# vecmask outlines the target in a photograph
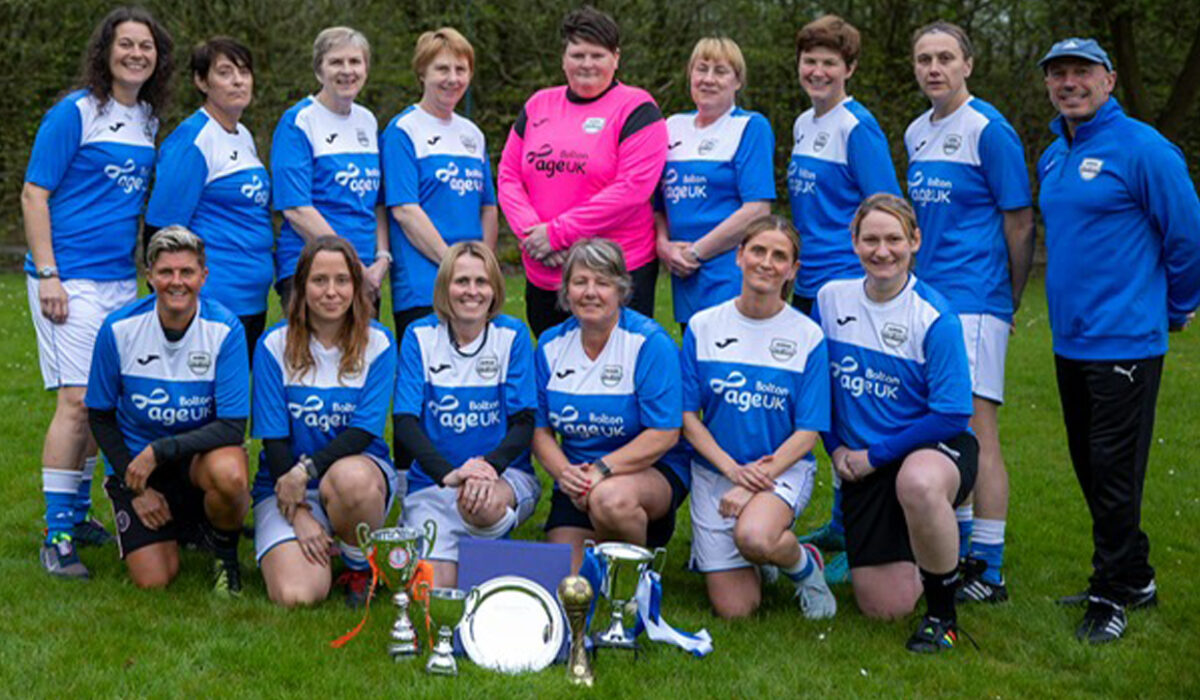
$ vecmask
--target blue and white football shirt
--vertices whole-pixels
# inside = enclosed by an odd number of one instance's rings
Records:
[[[683,410],[702,413],[702,420],[724,451],[741,465],[771,454],[797,430],[824,431],[829,429],[830,385],[826,344],[819,326],[791,305],[769,319],[750,319],[739,312],[733,299],[695,315],[685,333],[682,354]],[[702,467],[719,472],[707,459],[697,453],[693,459]]]
[[[295,376],[286,363],[285,352],[288,326],[284,320],[269,329],[259,341],[254,358],[254,382],[252,437],[259,439],[289,439],[293,464],[302,455],[313,456],[348,428],[358,428],[375,436],[365,452],[390,465],[389,450],[384,438],[396,367],[395,351],[391,332],[385,327],[372,320],[361,371],[339,377],[342,354],[338,347],[326,348],[313,338],[308,346],[316,365],[300,376]],[[274,482],[263,451],[252,491],[254,503],[274,494]],[[308,488],[317,488],[318,482],[313,480]]]
[[[864,278],[830,282],[819,291],[813,315],[827,337],[832,376],[832,432],[837,441],[852,450],[868,449],[895,435],[932,412],[948,415],[971,415],[973,409],[971,384],[961,325],[949,303],[935,290],[911,274],[902,292],[888,302],[875,303],[866,296]]]
[[[240,122],[235,133],[228,132],[204,110],[200,108],[165,139],[161,148],[155,174],[155,183],[146,214],[147,223],[160,228],[176,224],[185,226],[204,240],[209,274],[203,293],[216,299],[240,316],[262,313],[267,310],[267,295],[275,274],[272,254],[274,235],[269,207],[271,186],[266,169],[259,158],[253,136]]]
[[[800,115],[794,123],[792,156],[789,162],[787,178],[793,221],[802,241],[801,264],[795,287],[797,295],[812,298],[828,280],[858,277],[863,272],[853,251],[849,227],[859,203],[872,194],[885,192],[901,196],[886,137],[871,112],[850,97],[819,118],[811,108]]]
[[[707,127],[698,128],[695,123],[696,111],[673,115],[667,121],[669,144],[666,164],[658,198],[668,217],[670,240],[694,242],[707,234],[747,202],[773,200],[776,195],[773,170],[774,136],[768,121],[761,114],[735,108]],[[687,278],[672,277],[675,321],[686,324],[694,313],[736,297],[740,292],[741,274],[735,263],[736,249],[732,249],[704,262],[700,269]]]
[[[394,118],[382,134],[380,144],[384,172],[385,202],[388,207],[419,203],[447,245],[466,240],[483,240],[480,207],[496,205],[496,195],[483,133],[474,123],[456,114],[447,123],[415,105],[409,107]],[[391,272],[394,311],[432,305],[432,293],[438,264],[422,255],[409,240],[394,217],[389,216],[391,250],[397,258]]]
[[[86,90],[73,91],[46,113],[37,133],[24,180],[52,192],[49,201],[51,236],[60,279],[122,280],[136,277],[134,252],[137,241],[138,222],[154,162],[154,141],[159,123],[145,102],[129,108],[110,98],[103,106]],[[26,254],[25,271],[32,276],[36,273],[31,254]]]
[[[192,431],[218,419],[246,419],[249,414],[249,372],[244,332],[238,317],[217,302],[201,298],[196,316],[180,341],[167,341],[156,309],[157,295],[149,295],[109,315],[99,331],[93,356],[85,402],[89,409],[116,411],[118,425],[131,455],[138,455],[147,445],[160,438]],[[106,459],[106,473],[114,474]]]
[[[338,235],[350,240],[365,265],[374,263],[376,248],[376,208],[381,202],[381,171],[377,141],[377,123],[373,113],[356,103],[348,115],[336,114],[310,95],[285,112],[275,130],[271,154],[273,206],[277,211],[303,206],[314,206]],[[277,274],[281,280],[292,277],[305,240],[284,220],[276,252]]]
[[[571,464],[590,463],[620,448],[648,428],[666,430],[682,428],[682,401],[678,348],[658,323],[625,307],[603,351],[594,361],[584,352],[578,320],[573,318],[546,331],[541,337],[536,355],[536,377],[538,392],[537,427],[550,427],[560,436],[563,452]],[[690,483],[690,472],[684,451],[673,449],[663,459],[685,485]]]
[[[432,314],[410,325],[401,346],[401,358],[396,384],[394,413],[418,416],[424,431],[444,458],[456,467],[473,457],[482,457],[499,445],[508,431],[508,418],[518,412],[536,409],[537,394],[534,381],[532,340],[524,322],[501,314],[487,324],[486,331],[467,346],[456,349],[451,341],[447,325]],[[408,486],[410,495],[436,484],[415,460],[409,469]],[[527,449],[507,466],[533,474],[533,469]]]
[[[991,314],[1011,323],[1013,308],[1011,281],[1003,212],[1031,206],[1031,191],[1020,137],[999,112],[986,102],[972,97],[952,114],[934,123],[932,109],[912,122],[905,133],[905,145],[909,157],[908,188],[922,234],[922,246],[917,255],[917,268],[922,280],[944,295],[957,313]]]

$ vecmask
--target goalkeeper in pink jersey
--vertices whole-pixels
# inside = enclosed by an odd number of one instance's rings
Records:
[[[527,101],[508,136],[499,167],[498,193],[501,209],[521,243],[523,264],[527,275],[526,296],[527,319],[534,335],[569,318],[569,313],[557,307],[557,290],[567,249],[578,239],[598,236],[612,240],[622,247],[635,286],[629,307],[653,318],[657,267],[654,224],[651,199],[665,164],[668,143],[666,126],[659,108],[647,91],[619,83],[614,77],[620,61],[620,31],[612,17],[588,6],[569,12],[561,25],[564,42],[563,69],[568,84],[538,91]]]

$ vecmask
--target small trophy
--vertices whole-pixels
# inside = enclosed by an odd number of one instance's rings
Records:
[[[431,551],[436,540],[436,524],[430,520],[424,524],[423,532],[415,528],[402,526],[371,531],[368,525],[360,522],[356,530],[360,549],[369,560],[374,554],[375,563],[385,574],[385,579],[388,572],[395,577],[397,591],[392,600],[397,609],[397,617],[392,629],[388,652],[394,660],[412,657],[418,653],[414,629],[407,612],[410,600],[406,590],[420,559]]]
[[[595,636],[595,644],[600,647],[637,650],[636,640],[627,630],[636,624],[636,590],[643,573],[655,563],[665,562],[665,549],[659,548],[654,551],[635,545],[621,542],[606,542],[598,545],[588,544],[605,563],[605,574],[601,583],[601,595],[609,599],[611,612],[608,628]]]
[[[587,579],[580,576],[567,576],[558,585],[558,598],[566,613],[571,632],[570,650],[566,666],[567,679],[571,684],[592,687],[594,682],[594,676],[584,643],[586,631],[586,619],[593,596],[592,588]]]
[[[478,589],[472,589],[469,593],[460,589],[435,587],[429,592],[429,616],[438,629],[438,639],[426,665],[426,671],[431,674],[455,676],[458,672],[457,665],[453,655],[453,631],[463,619],[467,609],[478,597]]]

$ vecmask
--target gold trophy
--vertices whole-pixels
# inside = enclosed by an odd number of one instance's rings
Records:
[[[571,631],[570,649],[566,667],[567,678],[571,684],[592,687],[594,682],[594,676],[584,643],[586,631],[586,619],[593,597],[592,587],[586,578],[579,576],[567,576],[560,583],[557,591],[559,600],[565,611]]]

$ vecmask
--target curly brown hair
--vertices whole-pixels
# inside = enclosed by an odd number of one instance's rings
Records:
[[[338,332],[336,343],[342,354],[338,372],[339,381],[363,371],[369,331],[374,309],[367,293],[361,262],[354,248],[346,239],[335,236],[321,236],[307,243],[301,253],[294,276],[290,305],[287,313],[288,327],[284,356],[288,374],[293,379],[302,377],[316,365],[310,350],[312,331],[308,318],[306,286],[315,259],[319,253],[327,251],[344,255],[354,289],[351,305]]]
[[[124,6],[112,10],[94,29],[83,58],[79,86],[90,91],[102,104],[106,104],[112,94],[113,78],[110,65],[111,51],[117,27],[122,23],[131,21],[141,23],[149,29],[155,43],[156,55],[155,67],[150,77],[139,91],[138,99],[151,107],[152,114],[157,118],[162,115],[169,97],[171,80],[174,70],[174,42],[169,32],[146,9],[136,6]]]

